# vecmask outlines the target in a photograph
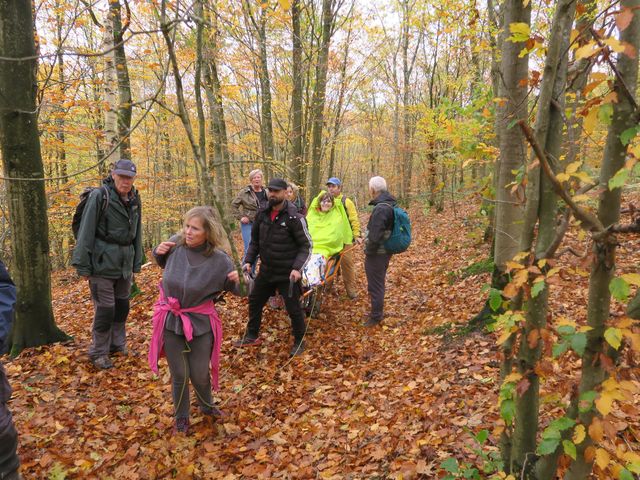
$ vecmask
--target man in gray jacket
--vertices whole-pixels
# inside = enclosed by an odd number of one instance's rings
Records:
[[[133,185],[137,171],[135,164],[130,160],[122,159],[117,161],[109,177],[103,181],[102,187],[94,189],[89,195],[82,217],[72,258],[72,265],[76,268],[79,275],[88,279],[94,310],[92,341],[89,351],[89,356],[94,366],[100,369],[108,369],[114,365],[108,355],[116,353],[127,355],[125,323],[129,312],[129,297],[133,274],[140,271],[143,255],[141,233],[141,205],[139,196]]]
[[[382,322],[384,314],[384,303],[386,275],[390,260],[392,255],[385,250],[384,243],[390,236],[394,225],[394,207],[397,201],[387,190],[387,183],[383,177],[375,176],[369,180],[369,192],[371,199],[369,203],[373,208],[367,227],[367,232],[365,242],[365,270],[368,286],[368,291],[370,298],[370,312],[364,324],[367,327],[374,327]]]

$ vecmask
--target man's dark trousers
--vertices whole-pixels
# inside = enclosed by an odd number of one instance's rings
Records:
[[[296,342],[302,341],[305,331],[305,327],[304,314],[301,307],[300,300],[301,291],[299,282],[294,283],[290,297],[289,290],[290,285],[288,280],[279,280],[273,281],[267,275],[259,273],[256,279],[251,293],[249,297],[249,320],[247,328],[247,337],[252,338],[257,338],[260,330],[263,309],[269,298],[275,294],[277,288],[283,297],[287,312],[291,320],[292,329],[292,333]]]
[[[19,466],[19,460],[16,453],[18,440],[16,431],[12,420],[12,416],[6,404],[11,395],[11,389],[7,381],[6,374],[1,364],[0,366],[0,478],[15,478],[9,476],[10,472],[14,474],[16,479],[20,477],[16,473]]]
[[[371,302],[371,308],[369,320],[373,322],[381,322],[383,318],[385,288],[386,274],[391,256],[391,254],[367,254],[365,257],[365,269],[368,285],[368,291]]]

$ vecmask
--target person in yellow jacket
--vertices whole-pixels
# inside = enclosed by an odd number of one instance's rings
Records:
[[[335,177],[330,177],[326,183],[327,191],[333,195],[336,200],[341,202],[345,208],[351,229],[352,235],[352,239],[350,243],[345,244],[343,252],[341,256],[341,271],[346,291],[349,298],[353,299],[357,298],[355,263],[354,250],[351,246],[355,243],[362,243],[360,224],[355,204],[352,200],[346,197],[342,192],[342,184],[341,180]]]

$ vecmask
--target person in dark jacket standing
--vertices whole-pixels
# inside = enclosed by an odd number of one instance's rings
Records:
[[[371,200],[368,204],[374,207],[369,220],[365,240],[365,271],[367,279],[371,306],[369,315],[364,325],[369,328],[382,323],[383,315],[386,274],[391,256],[384,248],[384,241],[390,237],[394,222],[394,212],[393,207],[397,204],[396,200],[387,190],[387,185],[384,177],[376,176],[369,179],[369,191]]]
[[[133,185],[137,171],[134,163],[126,158],[117,161],[110,175],[103,183],[103,188],[97,188],[91,192],[84,210],[72,259],[72,265],[76,268],[79,275],[88,279],[94,310],[92,341],[89,351],[89,356],[94,366],[100,369],[108,369],[114,365],[108,355],[117,353],[127,355],[125,323],[129,312],[129,297],[133,274],[140,271],[143,254],[142,248],[141,209],[140,197]]]
[[[301,287],[300,286],[301,272],[311,256],[312,244],[305,220],[298,212],[295,206],[286,200],[287,183],[283,179],[275,178],[268,183],[269,207],[259,211],[255,220],[250,243],[243,268],[248,273],[259,254],[261,260],[259,271],[249,298],[249,319],[245,336],[233,344],[237,346],[260,345],[259,333],[264,305],[277,289],[282,293],[287,311],[290,317],[294,342],[290,355],[294,356],[303,352],[305,347],[303,339],[305,331],[304,315],[300,302]]]
[[[22,477],[18,474],[19,462],[17,454],[17,433],[13,422],[11,413],[6,406],[11,396],[11,390],[3,367],[0,363],[0,479],[18,480]],[[16,300],[16,288],[6,269],[4,263],[0,260],[0,354],[5,352],[7,345],[7,340],[10,333],[13,320],[13,313]]]

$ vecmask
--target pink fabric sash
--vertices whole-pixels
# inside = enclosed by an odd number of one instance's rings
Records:
[[[148,358],[149,366],[154,373],[158,374],[158,359],[164,355],[164,340],[163,335],[166,318],[169,312],[180,318],[186,340],[191,341],[193,337],[193,327],[187,313],[196,313],[208,315],[210,320],[213,336],[213,346],[210,363],[211,369],[211,382],[214,390],[219,390],[219,375],[220,355],[222,339],[222,325],[213,302],[209,301],[195,307],[181,309],[179,301],[172,297],[165,297],[164,291],[160,283],[159,288],[159,297],[154,306],[154,314],[152,320],[153,330],[149,348]]]

